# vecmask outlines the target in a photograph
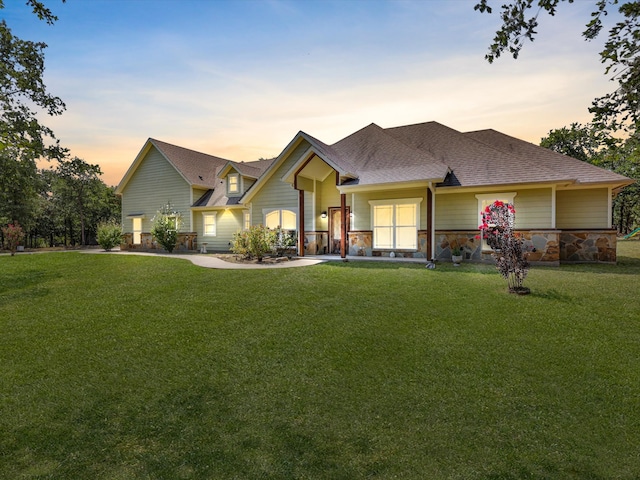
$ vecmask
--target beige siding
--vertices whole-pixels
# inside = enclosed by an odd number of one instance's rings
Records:
[[[195,230],[198,234],[198,243],[200,247],[206,241],[208,251],[228,251],[230,248],[229,242],[231,242],[234,234],[242,229],[243,211],[238,209],[231,210],[216,210],[216,236],[204,236],[203,213],[214,213],[214,211],[197,211],[193,213],[194,219]]]
[[[188,183],[177,171],[158,151],[154,146],[153,146],[141,162],[122,192],[122,210],[123,232],[132,232],[132,220],[126,217],[131,214],[145,214],[142,223],[142,232],[149,232],[151,228],[151,220],[159,209],[169,201],[176,210],[181,212],[183,217],[183,231],[191,231],[190,214],[191,189]]]
[[[321,218],[321,213],[332,207],[340,207],[340,194],[336,187],[336,178],[334,173],[332,172],[324,181],[315,183],[317,191],[316,196],[316,230],[324,231],[328,230],[328,217],[324,219]],[[350,205],[350,194],[347,198]]]
[[[514,206],[516,210],[516,227],[524,229],[541,229],[552,228],[552,188],[543,188],[541,189],[534,189],[522,190],[518,192],[514,200]]]
[[[608,189],[604,188],[596,189],[574,190],[558,191],[556,196],[557,208],[556,221],[558,229],[585,228],[611,228],[608,224]]]
[[[480,208],[478,199],[474,193],[461,193],[459,194],[442,194],[436,196],[436,230],[474,230],[478,228]],[[525,229],[536,228],[552,228],[552,191],[549,187],[539,189],[528,189],[517,191],[514,200],[514,204],[516,211],[516,227]],[[498,196],[503,192],[495,192]]]
[[[443,194],[435,196],[435,230],[473,230],[477,229],[479,212],[478,205],[478,200],[473,193],[462,193],[458,194]]]

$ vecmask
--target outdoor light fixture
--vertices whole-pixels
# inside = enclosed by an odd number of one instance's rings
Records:
[[[326,217],[327,219],[327,213],[326,211],[322,211],[321,214],[321,218],[325,219]]]

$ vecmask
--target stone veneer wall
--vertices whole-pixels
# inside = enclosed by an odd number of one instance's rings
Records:
[[[373,249],[372,242],[373,232],[369,230],[363,231],[348,231],[348,255],[353,256],[364,256],[389,257],[393,251],[394,257],[403,258],[427,258],[427,243],[428,236],[426,230],[418,230],[418,251],[408,251],[400,249]]]
[[[133,233],[125,233],[123,236],[123,242],[120,246],[121,250],[135,250],[144,251],[163,250],[153,239],[151,233],[141,233],[141,244],[133,244]],[[174,252],[181,252],[197,250],[197,232],[186,232],[178,234],[178,241]]]
[[[614,230],[582,230],[576,231],[566,230],[561,232],[560,237],[560,261],[564,263],[616,263],[617,232]]]
[[[436,260],[451,260],[451,250],[459,245],[464,260],[483,262],[493,261],[490,251],[482,251],[482,242],[478,237],[479,231],[436,231]],[[529,249],[529,262],[537,264],[560,265],[559,238],[560,232],[556,230],[527,230],[517,232],[523,236],[525,243],[525,247]]]
[[[615,263],[617,239],[615,230],[526,230],[517,232],[524,236],[525,245],[530,251],[528,259],[532,264],[555,265],[562,263]],[[457,245],[462,249],[463,258],[470,261],[492,261],[491,253],[482,251],[482,242],[475,238],[479,231],[436,231],[436,260],[451,260],[451,249]]]
[[[305,231],[305,255],[319,255],[328,253],[328,231]]]

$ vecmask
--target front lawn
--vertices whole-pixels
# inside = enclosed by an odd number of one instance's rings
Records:
[[[349,262],[279,270],[208,270],[177,259],[69,252],[0,257],[0,478],[77,479],[557,479],[638,479],[640,473],[640,241],[619,242],[619,265],[582,265],[532,269],[525,283],[533,292],[525,297],[506,293],[506,283],[491,266],[439,264],[436,270],[426,270],[423,265]]]

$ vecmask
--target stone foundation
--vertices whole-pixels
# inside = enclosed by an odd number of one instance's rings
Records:
[[[317,255],[324,254],[328,253],[328,232],[324,231],[305,231],[305,255]]]
[[[372,243],[372,231],[348,231],[348,250],[347,254],[353,256],[373,256]]]
[[[616,230],[578,230],[574,231],[548,230],[523,230],[517,232],[524,237],[525,247],[530,251],[528,261],[533,264],[558,266],[562,263],[616,263]],[[490,251],[482,249],[482,241],[476,238],[478,231],[436,231],[436,259],[450,261],[452,248],[459,245],[464,260],[483,262],[489,262],[493,261]]]
[[[560,233],[560,261],[564,263],[616,263],[616,256],[617,238],[615,230],[598,230],[584,231],[586,230],[574,231],[567,230]]]
[[[435,259],[440,261],[444,260],[451,261],[452,254],[452,250],[457,247],[461,248],[461,253],[463,260],[478,261],[482,261],[487,260],[482,256],[481,240],[474,238],[480,233],[477,231],[436,231],[435,240]]]

